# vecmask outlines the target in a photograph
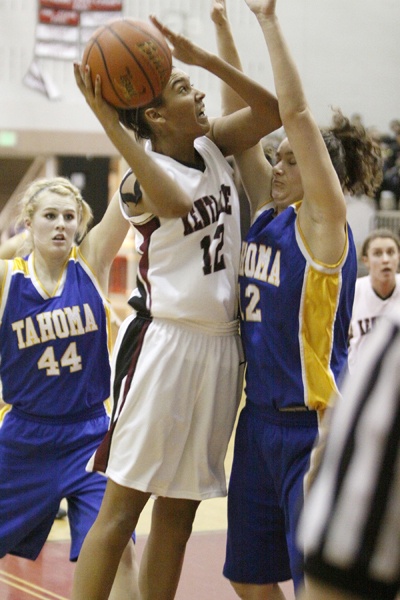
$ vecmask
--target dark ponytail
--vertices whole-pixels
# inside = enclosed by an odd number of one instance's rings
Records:
[[[151,139],[152,135],[152,130],[145,115],[146,109],[153,107],[158,107],[163,105],[163,96],[160,95],[148,104],[140,108],[126,109],[118,109],[119,120],[126,128],[134,132],[135,137],[138,141],[142,139]]]
[[[362,125],[353,125],[339,110],[335,110],[332,127],[321,131],[335,169],[338,175],[342,187],[352,194],[373,197],[382,180],[382,162],[380,146],[368,133]]]

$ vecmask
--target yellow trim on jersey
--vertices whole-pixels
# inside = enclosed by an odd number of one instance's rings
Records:
[[[82,267],[90,278],[95,286],[99,295],[102,299],[106,315],[107,331],[107,342],[109,354],[111,354],[112,346],[112,321],[110,301],[108,297],[104,293],[101,287],[97,277],[92,268],[82,253],[79,247],[73,247],[71,253],[71,258],[72,258],[80,263]]]
[[[7,277],[9,273],[9,265],[8,261],[5,261],[5,268],[3,276],[1,283],[0,292],[0,299],[2,302],[3,295],[7,280]]]
[[[5,404],[4,406],[0,408],[0,424],[2,423],[6,414],[12,409],[12,405],[9,404]]]
[[[320,410],[325,409],[332,394],[338,391],[333,374],[330,368],[330,363],[333,344],[334,327],[341,287],[341,273],[327,274],[308,266],[306,270],[303,288],[303,297],[304,301],[301,308],[300,337],[300,344],[302,355],[302,362],[305,403],[310,409]]]
[[[112,318],[110,301],[103,292],[99,282],[91,266],[88,262],[78,246],[74,246],[72,249],[70,258],[80,262],[82,267],[90,278],[95,286],[99,294],[103,301],[103,306],[105,311],[107,334],[107,344],[109,356],[111,356],[112,348]],[[108,417],[111,416],[112,410],[112,403],[110,397],[103,402]]]
[[[60,275],[54,288],[51,294],[44,286],[37,274],[35,266],[35,251],[31,252],[32,262],[32,267],[35,278],[37,283],[45,294],[50,298],[54,298],[56,295],[59,289],[65,272],[69,261],[71,257],[71,253],[69,253],[62,268]]]
[[[108,351],[111,356],[112,346],[112,324],[111,311],[110,307],[107,303],[103,303],[106,315],[107,333],[107,341]]]
[[[24,275],[28,275],[29,274],[28,267],[28,263],[24,258],[20,257],[17,257],[12,260],[13,265],[12,266],[12,271],[14,272],[18,271],[24,273]]]
[[[301,354],[305,403],[310,409],[321,410],[325,409],[333,393],[338,393],[335,378],[330,367],[334,335],[334,328],[342,284],[342,267],[347,257],[349,249],[348,229],[346,224],[346,238],[343,252],[337,263],[333,264],[323,263],[314,257],[296,219],[296,238],[300,248],[308,263],[304,275],[302,298],[299,317],[300,321],[299,339]],[[297,212],[301,202],[294,204]]]
[[[10,268],[10,262],[13,261],[6,260],[6,266],[2,282],[1,283],[0,307],[0,326],[1,326],[3,315],[8,297],[11,279],[11,274],[12,270]]]

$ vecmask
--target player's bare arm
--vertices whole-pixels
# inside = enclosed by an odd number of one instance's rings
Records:
[[[91,82],[89,66],[82,70],[79,64],[74,64],[75,78],[78,86],[90,107],[100,122],[111,141],[135,173],[140,173],[140,184],[143,191],[143,197],[139,207],[131,207],[133,214],[141,214],[145,212],[151,212],[162,217],[171,218],[185,216],[191,207],[191,201],[187,195],[148,155],[143,148],[128,132],[120,123],[117,110],[104,100],[101,93],[101,82],[100,77],[96,77],[94,89]]]

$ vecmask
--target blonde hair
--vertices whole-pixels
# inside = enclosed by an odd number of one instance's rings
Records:
[[[87,202],[83,199],[79,190],[69,179],[62,177],[56,177],[52,178],[44,178],[36,180],[29,185],[24,194],[20,202],[20,213],[15,227],[24,226],[26,219],[32,220],[38,206],[38,202],[42,195],[42,193],[51,192],[64,197],[71,197],[75,199],[78,211],[78,226],[74,241],[79,244],[87,232],[90,223],[93,217],[92,209]],[[32,238],[29,234],[24,241],[23,248],[24,252],[30,252],[33,248]]]

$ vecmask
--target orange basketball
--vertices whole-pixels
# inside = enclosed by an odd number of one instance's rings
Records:
[[[136,108],[147,104],[154,98],[161,94],[170,77],[172,66],[172,58],[170,49],[164,37],[153,24],[128,18],[122,18],[111,22],[97,29],[88,42],[85,48],[82,60],[82,66],[89,64],[93,85],[97,74],[101,75],[101,84],[102,94],[105,100],[117,108]]]

